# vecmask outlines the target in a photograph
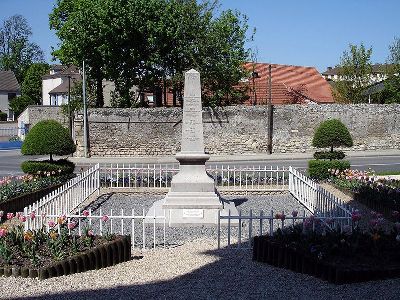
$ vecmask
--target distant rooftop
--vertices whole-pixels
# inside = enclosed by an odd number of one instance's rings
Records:
[[[385,73],[387,69],[390,65],[386,64],[376,64],[372,65],[372,73],[378,74]],[[342,67],[328,67],[326,71],[320,74],[327,76],[332,75],[330,76],[339,75],[341,68]]]
[[[20,91],[20,87],[16,78],[13,72],[11,71],[0,71],[0,91],[13,92],[18,92]]]

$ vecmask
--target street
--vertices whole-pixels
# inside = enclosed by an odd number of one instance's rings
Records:
[[[277,155],[269,157],[265,155],[262,159],[260,156],[253,157],[250,155],[236,156],[232,159],[225,157],[212,156],[211,160],[206,164],[210,165],[221,164],[232,166],[266,166],[270,167],[283,166],[292,166],[301,169],[306,169],[309,158],[305,155],[293,154],[294,155],[286,154],[285,156]],[[374,153],[368,153],[368,156],[363,154],[363,152],[357,153],[352,152],[351,156],[346,157],[351,163],[353,169],[365,170],[371,168],[377,172],[386,171],[400,171],[400,154],[394,152],[387,154],[378,152]],[[10,150],[6,151],[0,151],[0,177],[22,174],[20,168],[20,164],[25,160],[31,159],[46,158],[45,156],[22,156],[19,150]],[[102,158],[82,159],[73,158],[79,168],[91,164],[100,163],[144,163],[157,164],[167,162],[176,162],[172,156],[164,159],[156,158]],[[296,157],[291,159],[291,156]]]

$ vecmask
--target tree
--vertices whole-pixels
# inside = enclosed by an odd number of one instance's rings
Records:
[[[390,53],[387,62],[388,67],[387,72],[387,78],[385,81],[385,87],[382,92],[381,97],[384,103],[400,103],[400,38],[395,37],[393,44],[389,46]]]
[[[339,66],[339,76],[340,80],[336,82],[336,89],[342,102],[344,98],[353,103],[357,103],[366,102],[366,98],[362,93],[366,87],[370,84],[370,75],[372,72],[371,58],[372,52],[372,48],[366,49],[362,42],[360,46],[349,44],[349,51],[344,51]]]
[[[22,95],[26,96],[32,99],[36,104],[40,105],[42,102],[42,76],[48,73],[50,68],[48,64],[44,63],[34,63],[27,69],[26,74],[22,83]]]
[[[21,95],[23,96],[13,98],[10,102],[9,105],[12,110],[16,116],[20,115],[26,108],[27,106],[31,105],[35,105],[37,104],[35,100],[34,100],[28,96],[24,95]]]
[[[184,71],[194,68],[201,72],[203,81],[203,93],[206,103],[228,104],[239,98],[237,89],[232,88],[246,73],[241,65],[247,60],[249,52],[244,46],[247,29],[247,19],[237,12],[222,11],[217,18],[217,1],[204,1],[200,4],[192,0],[58,0],[50,18],[50,24],[61,41],[60,48],[52,53],[63,62],[80,63],[84,58],[89,66],[88,71],[90,77],[94,79],[100,88],[103,77],[115,82],[119,105],[126,107],[145,105],[138,95],[132,99],[130,89],[136,85],[140,92],[160,90],[168,84],[173,89],[174,99],[182,95]],[[101,104],[99,93],[97,104]]]
[[[332,119],[324,121],[320,124],[315,133],[311,144],[315,147],[322,148],[331,147],[330,151],[333,152],[333,148],[341,146],[352,147],[353,145],[353,141],[351,136],[347,128],[340,120],[336,119]]]
[[[15,15],[4,21],[3,25],[0,29],[0,69],[13,71],[19,83],[22,82],[26,71],[33,62],[41,62],[44,60],[42,51],[37,44],[29,41],[29,39],[32,34],[31,28],[24,17],[20,15]]]
[[[53,155],[67,155],[76,151],[76,147],[67,129],[63,127],[60,123],[54,120],[44,120],[39,122],[28,132],[22,145],[21,152],[24,155],[50,155],[50,162],[53,162]]]

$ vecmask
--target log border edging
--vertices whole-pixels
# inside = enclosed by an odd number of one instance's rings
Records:
[[[96,270],[114,265],[131,259],[131,238],[129,235],[120,237],[113,241],[100,245],[80,254],[76,255],[55,263],[47,267],[41,268],[31,268],[15,266],[8,266],[0,267],[0,276],[11,277],[9,276],[28,278],[38,278],[40,280],[66,275],[83,272],[91,270]]]
[[[400,277],[400,268],[390,268],[380,269],[380,270],[371,268],[367,269],[352,269],[344,266],[336,266],[329,264],[322,260],[318,260],[310,256],[307,256],[291,248],[287,248],[278,243],[270,241],[264,236],[256,236],[254,239],[252,260],[258,262],[267,263],[276,267],[288,269],[298,273],[307,274],[335,284],[343,284],[385,279]]]

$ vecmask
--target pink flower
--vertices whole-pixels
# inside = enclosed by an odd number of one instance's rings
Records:
[[[109,219],[110,218],[106,215],[105,215],[100,219],[104,222],[107,222]]]
[[[26,218],[27,220],[26,216],[22,215],[19,217],[19,220],[22,222],[26,222]]]
[[[90,236],[94,236],[94,234],[93,230],[88,230],[87,235]]]
[[[298,216],[298,211],[294,210],[293,212],[292,210],[292,215],[294,218]]]
[[[72,222],[69,222],[67,226],[68,226],[68,229],[74,229],[76,225],[76,222],[70,221]]]
[[[7,219],[10,220],[14,217],[14,214],[12,213],[7,213]]]
[[[22,214],[21,212],[17,212],[15,216],[15,217],[19,219]]]
[[[36,216],[35,212],[31,212],[29,216],[31,220],[34,220]]]
[[[82,214],[83,216],[88,217],[89,215],[89,211],[85,210],[82,212]]]
[[[0,237],[2,237],[6,236],[7,232],[7,230],[3,228],[0,228]]]
[[[53,221],[49,221],[48,223],[49,227],[53,228],[54,226],[55,228],[56,223]]]

